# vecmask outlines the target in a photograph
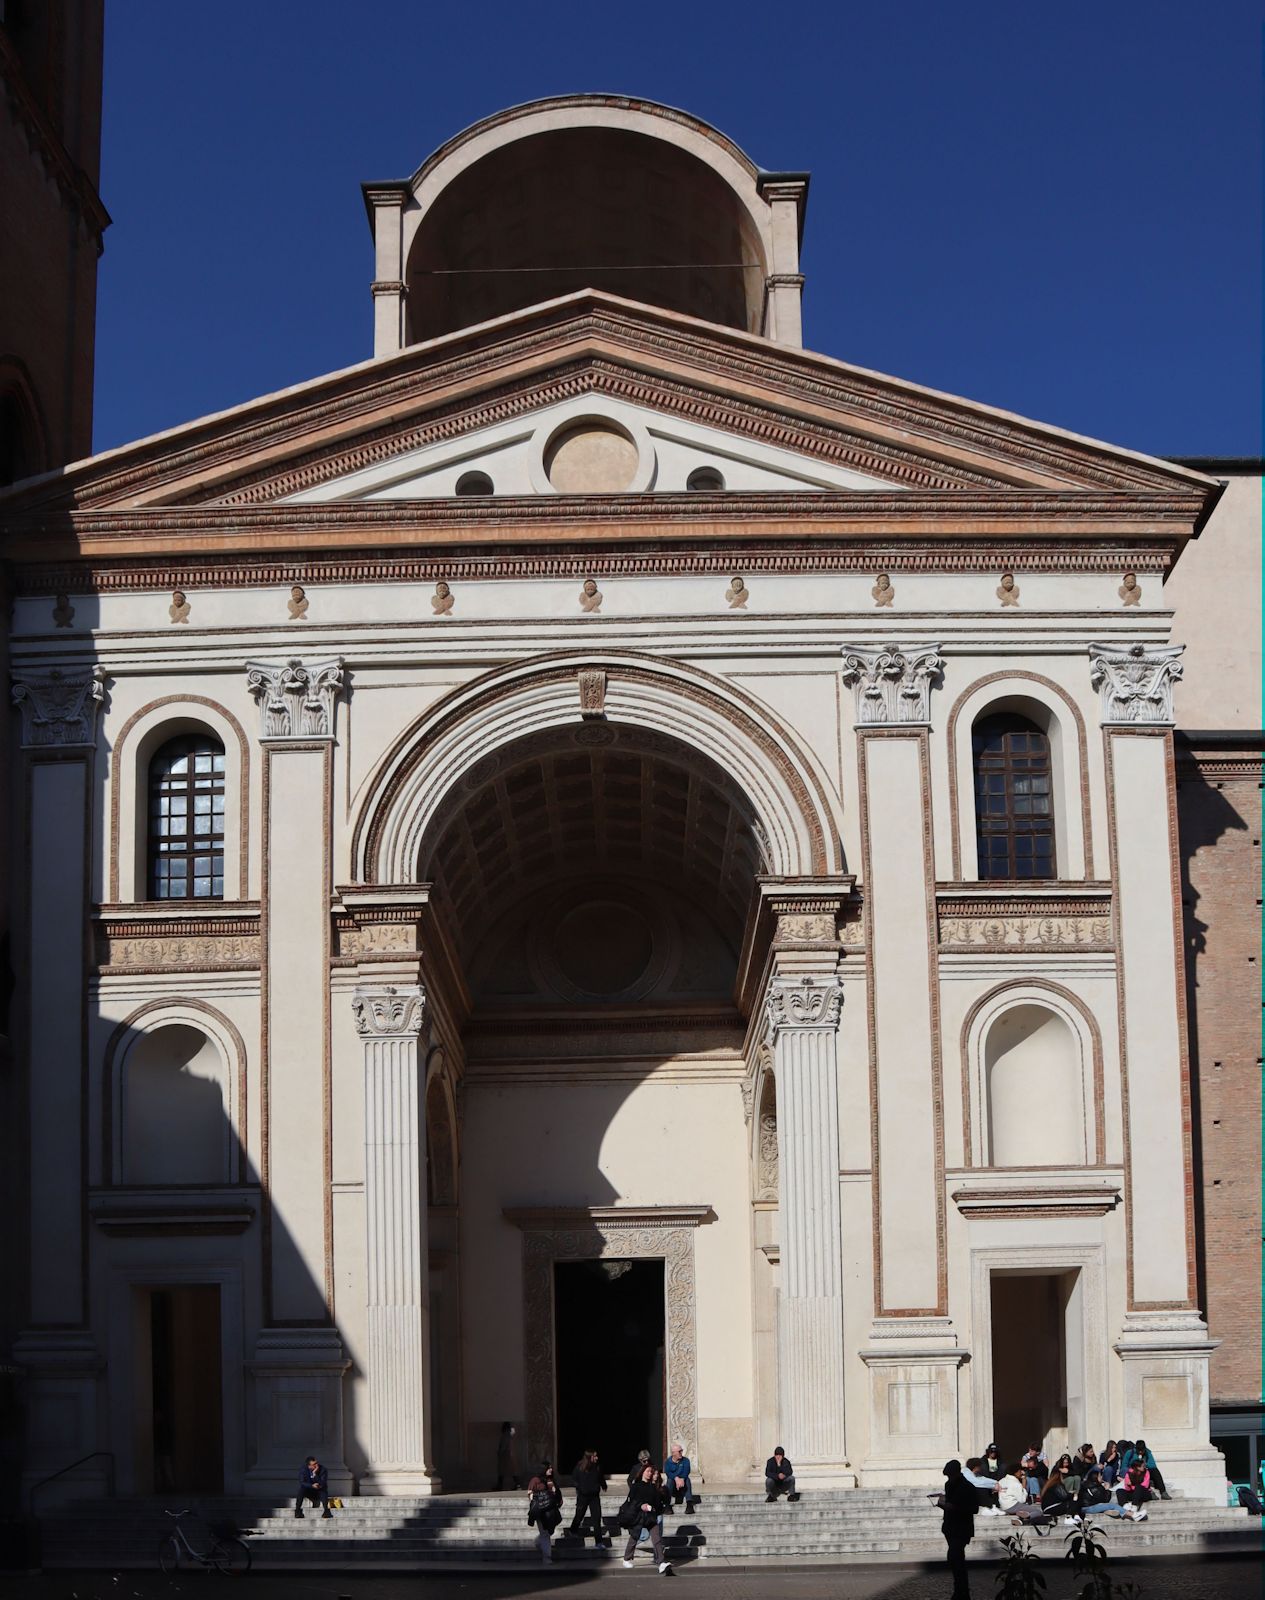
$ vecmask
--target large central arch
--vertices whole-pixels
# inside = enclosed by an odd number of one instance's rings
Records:
[[[423,840],[447,794],[484,759],[525,735],[599,718],[664,735],[700,751],[732,777],[751,805],[768,871],[775,876],[820,876],[843,871],[838,800],[817,760],[772,712],[737,687],[699,669],[641,654],[587,651],[542,657],[494,670],[440,700],[399,737],[373,774],[352,835],[352,882],[386,885],[416,881]]]

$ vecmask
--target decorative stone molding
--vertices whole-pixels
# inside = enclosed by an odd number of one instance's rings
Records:
[[[934,679],[943,672],[944,662],[938,643],[886,644],[876,649],[847,645],[843,647],[843,680],[856,688],[856,724],[862,727],[921,726],[930,721],[930,691]]]
[[[678,1206],[661,1208],[605,1207],[590,1208],[506,1209],[504,1216],[523,1230],[523,1318],[528,1460],[556,1460],[555,1359],[553,1304],[555,1262],[612,1259],[663,1259],[665,1276],[666,1437],[683,1442],[702,1479],[697,1419],[697,1340],[693,1229],[714,1216],[708,1206]]]
[[[776,978],[771,982],[766,997],[766,1016],[769,1033],[774,1039],[783,1029],[832,1029],[837,1025],[840,1013],[842,993],[839,983],[835,979],[805,974],[800,979]]]
[[[111,929],[99,930],[96,943],[96,964],[101,970],[126,969],[133,972],[143,970],[253,970],[261,964],[259,936],[222,935],[179,936],[164,930],[162,936],[125,937]]]
[[[964,1188],[953,1191],[951,1196],[961,1215],[978,1219],[1015,1218],[1064,1218],[1105,1215],[1119,1204],[1121,1196],[1117,1183],[1084,1185],[1059,1182],[1046,1185],[1029,1184],[1020,1187],[996,1188]]]
[[[15,677],[12,689],[13,702],[18,706],[22,720],[21,744],[23,749],[90,747],[95,741],[96,712],[104,697],[104,670],[96,665],[87,676],[67,675],[55,668],[47,672],[24,673]]]
[[[352,1005],[358,1034],[364,1038],[398,1038],[415,1037],[420,1034],[426,1007],[426,996],[419,986],[401,988],[386,986],[379,989],[358,988],[353,992]]]
[[[1173,685],[1183,676],[1182,655],[1185,645],[1147,645],[1139,643],[1124,647],[1090,642],[1090,684],[1101,692],[1102,725],[1147,725],[1172,726],[1174,722]]]
[[[578,680],[581,717],[588,720],[605,718],[605,704],[607,681],[607,675],[604,669],[588,669],[579,671]]]
[[[1033,894],[939,896],[937,906],[939,943],[941,948],[997,951],[1017,949],[1110,949],[1112,945],[1111,904],[1109,892],[1094,896]]]
[[[280,664],[247,662],[247,687],[259,704],[261,721],[260,739],[284,739],[333,737],[334,700],[343,682],[343,659],[339,657],[328,661],[306,663],[296,657]]]

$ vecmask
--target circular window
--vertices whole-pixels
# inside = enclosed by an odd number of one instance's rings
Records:
[[[592,996],[617,995],[633,987],[644,976],[654,950],[653,936],[646,920],[627,904],[604,901],[597,901],[575,907],[561,918],[554,932],[554,957],[564,976],[578,989]]]
[[[551,486],[559,493],[618,493],[629,489],[637,473],[639,457],[636,443],[623,431],[610,424],[597,421],[585,421],[556,435],[549,441],[544,454],[544,470]]]
[[[457,496],[488,496],[494,493],[493,481],[486,472],[476,470],[463,473],[457,480],[455,492]]]
[[[704,466],[691,471],[685,484],[688,491],[715,492],[724,490],[725,482],[722,473],[714,467]]]

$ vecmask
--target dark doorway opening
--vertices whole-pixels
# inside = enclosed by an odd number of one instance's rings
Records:
[[[630,1472],[639,1450],[647,1447],[660,1466],[665,1450],[664,1267],[662,1260],[603,1260],[555,1264],[554,1299],[559,1471],[568,1474],[584,1449],[595,1448],[609,1477]]]
[[[222,1385],[220,1322],[220,1290],[218,1285],[193,1285],[149,1290],[147,1298],[152,1436],[152,1479],[154,1492],[186,1491],[221,1492],[223,1487]]]
[[[1050,1461],[1066,1450],[1075,1450],[1085,1435],[1084,1370],[1081,1333],[1082,1289],[1079,1272],[1048,1273],[1019,1271],[991,1273],[993,1390],[993,1423],[990,1433],[1006,1460],[1016,1460],[1033,1443],[1043,1446]]]

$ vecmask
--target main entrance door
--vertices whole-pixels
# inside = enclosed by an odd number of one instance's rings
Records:
[[[584,1448],[596,1448],[607,1474],[627,1473],[644,1447],[660,1465],[665,1449],[664,1261],[660,1260],[601,1260],[554,1263],[554,1301],[559,1471],[568,1474]]]
[[[1075,1271],[1055,1272],[992,1273],[991,1277],[993,1377],[993,1436],[1005,1460],[1015,1460],[1033,1443],[1043,1446],[1050,1461],[1065,1450],[1075,1450],[1084,1439],[1085,1422],[1080,1273]]]
[[[139,1294],[141,1402],[137,1409],[139,1477],[149,1477],[153,1492],[187,1491],[220,1492],[223,1487],[221,1321],[219,1285],[184,1285],[143,1290]]]

